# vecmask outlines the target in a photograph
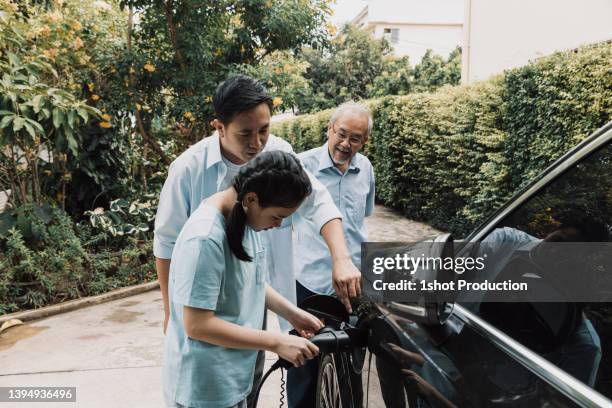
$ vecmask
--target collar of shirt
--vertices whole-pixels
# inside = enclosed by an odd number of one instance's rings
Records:
[[[210,144],[210,148],[207,154],[207,158],[206,167],[207,169],[220,162],[222,162],[222,158],[221,153],[219,137],[218,133],[215,131],[211,136]]]
[[[217,186],[217,191],[220,191],[226,177],[228,169],[223,160],[222,154],[221,152],[219,136],[217,130],[209,137],[211,138],[209,148],[209,150],[207,154],[206,165],[207,170],[214,166],[218,167],[217,168],[217,178],[216,182]]]
[[[321,148],[321,152],[320,153],[318,171],[322,171],[328,168],[336,168],[330,154],[329,149],[327,141]],[[358,154],[355,154],[351,159],[349,166],[349,171],[359,172],[361,170],[358,164]]]

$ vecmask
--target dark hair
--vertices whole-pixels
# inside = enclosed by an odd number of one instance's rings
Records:
[[[230,249],[238,259],[245,261],[251,261],[252,257],[246,252],[242,244],[246,221],[246,214],[242,205],[242,200],[247,193],[254,192],[257,196],[260,207],[282,207],[289,208],[299,205],[311,192],[311,183],[299,160],[292,154],[281,151],[262,152],[243,166],[233,180],[233,187],[237,193],[237,200],[229,216],[226,226],[226,233]]]
[[[264,86],[259,82],[253,78],[245,75],[235,75],[230,77],[219,85],[216,90],[213,100],[213,105],[216,116],[223,124],[228,124],[236,115],[254,108],[262,103],[266,103],[272,112],[273,106],[272,98],[268,94]]]

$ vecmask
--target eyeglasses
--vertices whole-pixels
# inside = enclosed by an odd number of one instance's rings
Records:
[[[363,143],[362,138],[363,137],[352,135],[348,135],[341,129],[337,132],[333,124],[332,126],[332,130],[335,136],[342,142],[346,141],[348,139],[350,145],[354,146],[358,146],[362,144]]]

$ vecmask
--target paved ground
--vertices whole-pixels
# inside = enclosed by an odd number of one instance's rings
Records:
[[[158,290],[70,312],[9,329],[0,336],[0,386],[77,386],[77,403],[59,403],[55,404],[23,403],[17,404],[21,408],[59,407],[116,408],[164,407],[161,385],[161,372],[163,341],[160,318],[162,314],[161,296]],[[375,215],[368,220],[371,241],[413,241],[437,232],[432,228],[403,218],[383,207],[377,206]],[[259,407],[266,408],[279,406],[280,372],[276,371],[269,379],[262,390]],[[279,330],[276,317],[271,314],[269,318],[270,330]],[[276,356],[268,352],[266,369],[276,361]],[[0,403],[0,408],[17,406],[10,403]]]

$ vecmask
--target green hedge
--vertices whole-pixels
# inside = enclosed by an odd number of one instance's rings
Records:
[[[489,80],[466,86],[446,87],[437,92],[390,97],[367,101],[374,115],[374,130],[364,152],[374,164],[377,180],[377,199],[384,204],[401,210],[406,216],[427,222],[436,227],[462,236],[489,215],[527,182],[557,158],[591,133],[612,119],[612,44],[608,43],[555,54],[523,67],[511,70]],[[297,152],[321,145],[326,137],[326,130],[331,110],[274,124],[273,133],[290,141]]]

